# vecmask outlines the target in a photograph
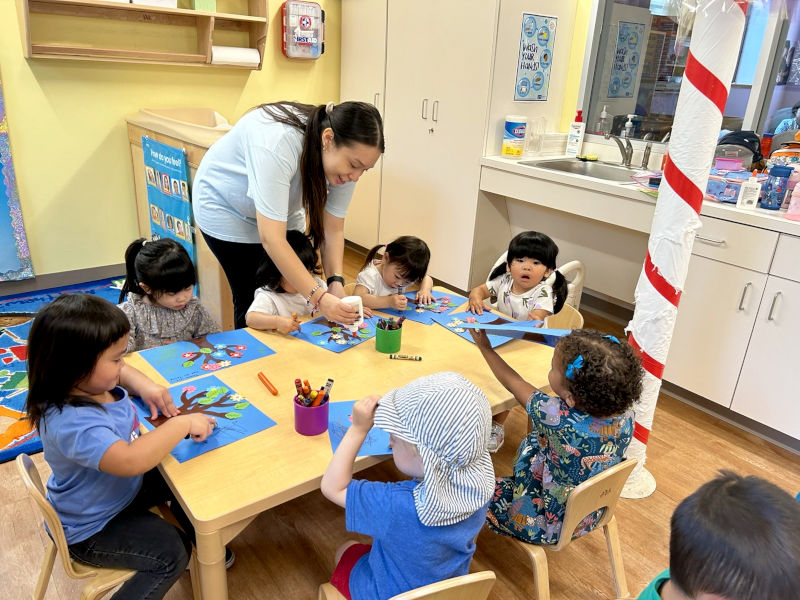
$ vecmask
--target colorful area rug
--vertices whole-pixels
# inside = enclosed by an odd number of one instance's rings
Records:
[[[19,324],[0,327],[0,462],[10,460],[23,452],[28,454],[41,451],[42,446],[38,435],[25,418],[24,405],[27,394],[27,339],[31,324],[31,319]],[[123,279],[107,279],[104,280],[16,295],[0,297],[0,317],[16,315],[32,317],[41,308],[63,293],[88,293],[98,295],[113,303],[117,302]]]

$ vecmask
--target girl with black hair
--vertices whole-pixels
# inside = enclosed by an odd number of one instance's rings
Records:
[[[261,330],[275,330],[287,334],[299,329],[300,323],[297,317],[311,314],[311,306],[281,273],[276,265],[267,254],[263,252],[263,261],[256,272],[255,281],[259,287],[255,293],[255,297],[246,314],[246,322],[248,327]],[[321,272],[317,254],[309,238],[301,231],[291,230],[286,232],[287,242],[308,272],[323,289],[327,286],[318,276]]]
[[[349,325],[357,319],[357,310],[339,301],[344,295],[343,279],[344,221],[355,183],[364,172],[373,167],[384,150],[382,118],[375,107],[364,102],[347,102],[315,106],[291,102],[279,102],[260,106],[244,115],[231,130],[211,146],[200,163],[193,185],[193,215],[209,247],[221,264],[233,292],[235,327],[243,327],[256,287],[254,275],[261,262],[264,249],[293,288],[330,320]],[[320,250],[324,271],[328,275],[327,290],[309,274],[285,239],[287,230],[308,231],[315,249]]]
[[[119,307],[129,319],[131,332],[127,347],[128,353],[178,341],[188,340],[219,332],[220,328],[192,291],[196,282],[195,267],[185,249],[177,241],[167,238],[149,241],[141,237],[130,244],[125,253],[126,279],[120,294]]]

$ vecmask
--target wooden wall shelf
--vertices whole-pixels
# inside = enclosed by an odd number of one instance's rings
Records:
[[[261,70],[268,27],[268,0],[247,0],[248,14],[215,13],[188,9],[122,3],[103,0],[16,0],[25,57],[146,63],[257,69]],[[164,49],[142,49],[130,43],[130,47],[112,46],[99,42],[75,43],[70,40],[77,27],[85,30],[103,25],[108,20],[131,23],[137,26],[174,26],[194,29],[197,39],[195,52],[178,51],[170,48],[170,33],[164,33]],[[218,65],[211,62],[212,47],[215,43],[215,34],[221,32],[242,32],[247,35],[247,42],[240,47],[258,49],[259,61],[257,66]],[[31,15],[48,15],[64,19],[64,26],[46,28]],[[150,37],[159,38],[156,29]],[[224,45],[231,45],[226,36]]]

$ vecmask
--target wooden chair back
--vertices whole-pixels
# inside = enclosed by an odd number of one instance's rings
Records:
[[[543,325],[547,328],[560,329],[579,329],[583,327],[584,323],[584,319],[580,312],[568,304],[564,304],[561,310],[557,313],[546,318]]]
[[[573,260],[557,268],[565,277],[568,281],[568,295],[566,300],[566,304],[571,306],[577,310],[579,309],[584,284],[585,274],[585,268],[582,262],[577,260]]]
[[[496,578],[494,571],[483,571],[449,579],[431,584],[394,596],[389,600],[486,600],[495,582]],[[345,598],[329,583],[321,585],[319,589],[319,600],[338,600]]]

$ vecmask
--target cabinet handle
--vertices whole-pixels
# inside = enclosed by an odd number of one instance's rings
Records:
[[[432,111],[432,121],[437,122],[438,122],[438,106],[439,102],[440,101],[436,100],[433,102]]]
[[[427,115],[428,99],[424,98],[422,102],[421,113],[421,118],[423,119],[427,119]]]
[[[726,240],[723,239],[721,240],[705,237],[700,235],[696,235],[696,239],[710,244],[719,245],[721,246],[726,244]]]
[[[744,287],[739,301],[738,310],[741,311],[745,310],[744,304],[749,291],[753,286],[752,282],[748,282]]]
[[[380,94],[377,91],[374,95],[373,105],[377,108],[378,108]]]
[[[774,315],[777,304],[778,299],[782,296],[782,292],[778,291],[774,296],[772,302],[768,316],[768,321],[774,321]]]

